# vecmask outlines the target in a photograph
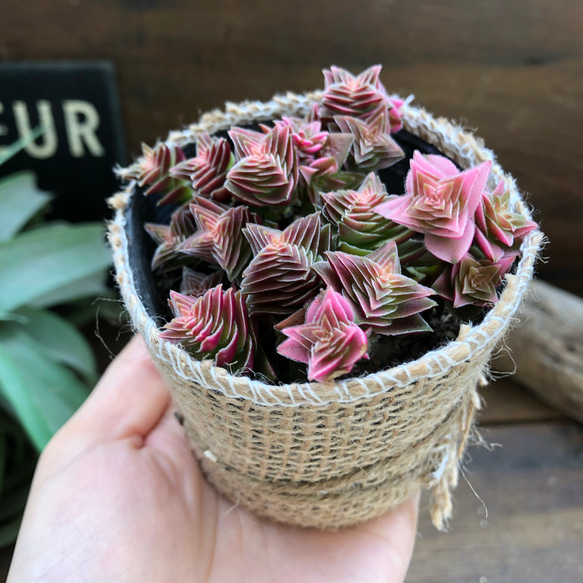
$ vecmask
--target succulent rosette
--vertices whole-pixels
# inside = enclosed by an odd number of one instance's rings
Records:
[[[174,291],[170,293],[170,304],[174,317],[172,321],[165,325],[162,337],[172,342],[180,344],[199,359],[214,358],[217,366],[228,366],[234,371],[243,369],[249,371],[253,369],[255,349],[255,336],[248,317],[246,305],[240,292],[236,292],[231,288],[224,291],[221,284],[197,297],[187,296]]]
[[[325,191],[360,182],[362,175],[341,171],[352,146],[353,136],[339,133],[331,133],[322,129],[322,123],[317,118],[305,120],[297,118],[284,118],[273,123],[277,126],[288,127],[298,154],[300,183],[306,188],[311,202],[315,204],[320,202],[319,193]],[[314,110],[311,116],[317,116]],[[265,132],[269,128],[264,128]]]
[[[196,139],[196,155],[187,160],[181,148],[165,143],[144,150],[143,158],[121,176],[135,181],[149,194],[158,194],[161,202],[176,205],[168,224],[146,224],[146,228],[157,244],[152,263],[161,290],[172,290],[169,303],[174,317],[164,328],[163,338],[180,344],[194,356],[248,375],[259,374],[285,382],[306,378],[326,382],[354,372],[357,362],[361,372],[378,361],[380,352],[390,353],[406,343],[395,336],[431,334],[452,317],[458,321],[497,302],[499,289],[519,252],[523,238],[537,226],[514,203],[503,181],[492,192],[487,188],[491,162],[461,169],[445,156],[416,152],[403,163],[406,132],[398,133],[409,110],[401,99],[389,96],[380,80],[381,67],[375,66],[356,76],[336,66],[324,71],[325,86],[320,103],[315,103],[305,117],[284,117],[259,125],[259,130],[231,126],[226,138],[202,133]],[[388,192],[385,184],[402,184],[403,164],[409,164],[402,192]]]
[[[241,289],[249,305],[252,314],[288,314],[302,307],[307,301],[315,296],[321,286],[320,280],[312,270],[314,263],[319,260],[324,252],[331,247],[330,226],[322,226],[319,212],[306,217],[297,219],[283,231],[258,225],[248,225],[244,232],[250,243],[254,256],[243,274]]]
[[[319,155],[326,146],[330,138],[330,133],[322,129],[322,124],[319,120],[307,121],[301,118],[293,117],[285,117],[274,122],[274,126],[286,127],[290,129],[293,143],[296,149],[300,161],[305,160],[313,160]],[[270,127],[262,126],[266,132],[270,131]]]
[[[319,115],[324,118],[333,118],[337,115],[347,116],[365,120],[380,109],[391,107],[385,89],[380,80],[381,66],[375,65],[356,76],[341,68],[333,66],[329,69],[323,70],[325,85]]]
[[[406,180],[406,192],[405,196],[395,198],[377,207],[376,211],[385,217],[425,235],[424,242],[428,251],[438,258],[449,263],[456,263],[462,259],[468,251],[474,239],[475,229],[474,215],[481,200],[491,166],[491,162],[485,162],[473,168],[461,171],[446,157],[434,155],[423,155],[415,151]]]
[[[144,227],[158,246],[154,254],[151,264],[152,270],[158,270],[162,272],[174,269],[192,261],[182,250],[182,244],[197,231],[196,223],[189,206],[185,205],[173,213],[169,225],[148,223]]]
[[[181,252],[218,265],[224,270],[231,281],[237,278],[245,266],[251,255],[251,249],[243,234],[243,227],[259,219],[245,206],[230,207],[195,195],[190,210],[198,227],[195,233],[183,242],[180,247]]]
[[[180,293],[188,296],[197,297],[202,295],[222,282],[224,275],[222,271],[216,271],[209,274],[199,272],[184,266],[182,274],[182,279],[180,287]]]
[[[251,206],[276,206],[289,204],[298,179],[298,157],[289,126],[279,124],[270,129],[265,129],[264,133],[238,128],[234,128],[228,133],[234,144],[236,164],[228,171],[225,188],[237,199]]]
[[[224,185],[226,181],[227,173],[234,161],[230,145],[226,139],[212,137],[207,133],[203,133],[198,136],[196,144],[197,150],[196,157],[182,161],[170,169],[170,174],[174,177],[191,183],[194,190],[199,194],[221,201],[226,201],[231,197]]]
[[[351,371],[356,362],[363,358],[368,358],[367,351],[368,342],[366,333],[354,322],[354,313],[349,302],[339,293],[330,288],[320,293],[311,303],[307,309],[304,323],[283,328],[282,333],[288,337],[277,349],[278,353],[290,359],[308,364],[308,380],[328,381]]]
[[[391,199],[379,177],[370,172],[357,190],[344,190],[322,193],[322,214],[337,230],[340,250],[359,255],[365,255],[383,245],[391,239],[399,243],[409,240],[414,233],[406,227],[393,222],[376,212],[375,208]]]
[[[362,120],[366,120],[384,111],[388,112],[388,132],[395,133],[402,129],[403,109],[405,102],[401,99],[389,97],[380,79],[381,66],[375,65],[356,76],[341,68],[332,66],[329,70],[323,70],[325,81],[325,87],[319,113],[322,118],[334,119],[338,115]]]
[[[152,148],[142,142],[142,159],[127,170],[118,171],[118,175],[124,180],[136,180],[140,187],[147,187],[144,194],[148,195],[164,193],[158,202],[158,205],[183,202],[189,199],[190,192],[183,180],[172,175],[170,170],[175,166],[183,162],[186,158],[181,148],[162,142]]]
[[[430,327],[419,314],[437,304],[427,296],[436,294],[432,289],[421,285],[412,279],[401,274],[400,265],[395,242],[391,241],[366,257],[358,256],[342,252],[326,252],[326,260],[315,264],[314,269],[326,284],[349,300],[356,314],[356,322],[366,330],[371,330],[378,334],[389,335],[431,331]]]
[[[460,308],[464,306],[471,305],[482,307],[495,304],[498,300],[496,288],[502,281],[503,276],[507,273],[514,261],[516,255],[508,255],[501,258],[497,261],[492,261],[488,259],[477,259],[468,253],[461,261],[447,268],[431,287],[441,296],[453,302],[454,308]]]
[[[499,261],[505,253],[515,249],[526,235],[538,226],[535,222],[526,218],[521,214],[513,210],[509,192],[506,188],[504,182],[500,181],[492,193],[484,191],[481,202],[476,209],[476,241],[482,252],[492,261]]]
[[[389,115],[387,109],[378,109],[367,121],[347,116],[335,116],[334,121],[342,133],[352,135],[354,139],[351,151],[350,169],[354,170],[359,169],[363,171],[380,170],[392,166],[404,157],[404,153],[400,147],[390,135]]]

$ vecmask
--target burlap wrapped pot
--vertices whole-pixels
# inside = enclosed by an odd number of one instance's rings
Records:
[[[477,327],[463,326],[455,341],[414,361],[364,377],[325,383],[300,383],[277,386],[233,375],[207,361],[195,361],[185,350],[160,338],[159,324],[143,302],[145,291],[136,289],[136,269],[145,269],[127,239],[134,185],[130,184],[127,190],[110,199],[116,213],[109,230],[119,288],[136,331],[144,337],[150,353],[170,389],[194,451],[209,481],[228,499],[259,514],[284,523],[321,528],[336,528],[358,523],[385,513],[420,488],[429,488],[432,500],[431,515],[436,528],[443,529],[452,511],[451,492],[457,483],[458,467],[479,403],[476,387],[485,372],[490,355],[507,330],[530,281],[542,236],[539,231],[530,234],[523,243],[521,260],[514,275],[508,275],[500,300]],[[529,216],[512,177],[504,173],[481,141],[445,119],[436,119],[422,109],[405,105],[404,128],[433,145],[464,167],[492,159],[491,188],[501,177],[510,189],[516,210]],[[179,145],[191,144],[202,130],[213,133],[238,125],[277,118],[283,115],[305,115],[320,97],[319,93],[280,95],[265,103],[227,104],[225,111],[211,111],[186,130],[171,133],[168,140]]]

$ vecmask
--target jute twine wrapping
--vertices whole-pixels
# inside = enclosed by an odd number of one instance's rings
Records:
[[[126,191],[113,197],[110,202],[116,213],[109,230],[118,284],[135,329],[144,337],[150,353],[172,393],[177,408],[182,415],[190,443],[210,482],[228,499],[263,516],[289,524],[332,529],[358,523],[383,514],[423,486],[431,490],[431,517],[437,529],[444,529],[452,511],[451,491],[457,484],[459,463],[480,401],[475,388],[484,375],[490,355],[507,330],[530,281],[542,237],[539,231],[530,234],[523,243],[521,259],[515,275],[508,275],[501,298],[479,326],[463,326],[457,340],[414,361],[361,378],[325,383],[300,383],[276,386],[232,375],[208,361],[198,362],[181,348],[161,339],[159,330],[138,295],[129,263],[125,209],[135,186],[131,183]],[[465,168],[492,159],[491,188],[502,178],[510,190],[516,210],[529,217],[513,178],[503,171],[481,141],[445,119],[436,119],[422,109],[405,105],[404,128],[436,146]],[[304,115],[320,97],[320,93],[278,95],[267,103],[253,102],[226,105],[226,110],[204,114],[198,123],[185,130],[171,133],[167,141],[180,145],[193,142],[201,131],[215,132],[239,125],[291,115]]]

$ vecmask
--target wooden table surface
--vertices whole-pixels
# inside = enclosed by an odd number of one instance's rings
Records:
[[[454,516],[448,533],[438,533],[430,523],[426,503],[422,502],[419,533],[407,583],[579,583],[583,581],[583,426],[568,420],[535,400],[521,387],[505,378],[494,383],[482,391],[486,406],[480,416],[481,433],[488,442],[496,444],[491,451],[473,447],[467,452],[464,475],[456,492]]]

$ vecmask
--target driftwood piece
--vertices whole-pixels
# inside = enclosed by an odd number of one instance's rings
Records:
[[[529,388],[542,400],[566,415],[583,423],[583,300],[576,296],[544,282],[540,280],[536,280],[531,283],[530,293],[519,314],[520,324],[511,331],[505,342],[510,351],[502,350],[492,363],[492,369],[510,373],[516,369],[515,380]]]

